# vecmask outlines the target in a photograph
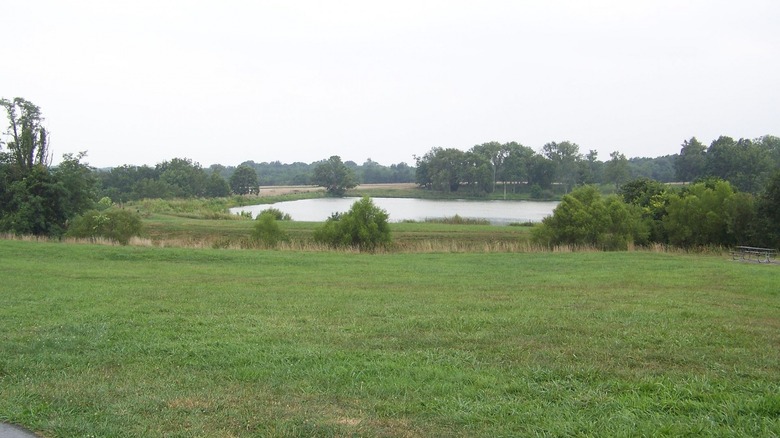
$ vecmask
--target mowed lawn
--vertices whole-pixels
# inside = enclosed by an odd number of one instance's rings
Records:
[[[18,423],[49,437],[421,436],[627,436],[650,435],[769,436],[780,434],[780,266],[732,262],[728,257],[640,252],[600,253],[389,254],[117,247],[0,240],[0,421]]]

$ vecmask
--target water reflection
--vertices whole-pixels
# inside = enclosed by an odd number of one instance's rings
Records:
[[[371,198],[375,204],[389,213],[391,223],[408,220],[423,221],[427,219],[451,217],[457,215],[464,218],[489,220],[492,224],[507,224],[517,222],[539,222],[547,216],[551,215],[554,208],[558,205],[558,201],[505,201],[499,200],[483,201],[461,200],[431,200],[408,198]],[[333,212],[346,212],[358,198],[318,198],[232,208],[232,213],[250,212],[254,217],[265,209],[272,207],[290,215],[296,221],[325,221]]]

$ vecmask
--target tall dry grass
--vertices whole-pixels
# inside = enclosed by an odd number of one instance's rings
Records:
[[[553,253],[600,252],[604,250],[594,246],[582,246],[562,245],[551,247],[539,245],[526,241],[509,242],[505,241],[486,242],[451,239],[427,239],[425,240],[400,241],[374,251],[374,253]],[[269,250],[303,252],[322,252],[361,253],[360,249],[347,247],[335,248],[309,240],[293,240],[280,243],[274,246],[269,246],[248,237],[235,239],[215,237],[209,237],[200,239],[186,238],[154,239],[143,237],[131,237],[127,246],[139,247],[184,248],[198,249]],[[658,243],[645,246],[629,245],[627,252],[642,251],[657,253],[727,255],[730,249],[719,246],[681,248]],[[0,234],[0,239],[34,242],[61,242],[66,244],[120,246],[118,242],[104,237],[86,238],[55,238],[43,236],[6,234]]]

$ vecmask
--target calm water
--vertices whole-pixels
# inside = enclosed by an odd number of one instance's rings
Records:
[[[511,201],[431,200],[404,198],[372,198],[375,205],[387,211],[391,222],[400,222],[406,220],[424,221],[429,218],[443,218],[458,215],[464,218],[485,219],[494,224],[506,224],[514,222],[539,222],[547,216],[551,215],[554,208],[558,205],[558,201]],[[235,213],[243,211],[252,213],[253,217],[268,208],[273,207],[287,213],[296,221],[325,221],[333,212],[346,212],[358,198],[319,198],[233,208],[230,212]]]

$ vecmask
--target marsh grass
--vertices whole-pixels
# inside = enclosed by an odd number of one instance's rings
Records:
[[[730,262],[727,257],[642,251],[617,253],[585,252],[360,254],[347,252],[259,251],[104,246],[0,240],[0,332],[0,420],[24,425],[46,436],[518,436],[540,435],[561,436],[770,436],[780,434],[780,292],[777,287],[777,266]]]

